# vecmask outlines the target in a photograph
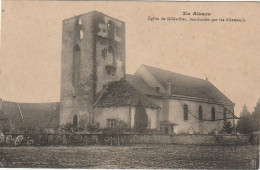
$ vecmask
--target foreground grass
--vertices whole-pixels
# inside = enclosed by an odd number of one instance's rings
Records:
[[[33,168],[37,167],[54,168],[171,168],[178,169],[176,168],[211,169],[211,168],[218,169],[247,169],[254,168],[254,163],[257,153],[257,147],[252,145],[244,146],[209,146],[187,145],[169,145],[165,146],[159,145],[143,145],[141,146],[132,146],[128,147],[124,146],[119,147],[113,146],[79,146],[71,147],[61,146],[57,147],[53,146],[39,147],[4,147],[0,148],[0,167],[14,167]]]

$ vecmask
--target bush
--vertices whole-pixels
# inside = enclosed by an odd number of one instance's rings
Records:
[[[224,133],[231,134],[233,132],[234,128],[234,126],[233,128],[230,122],[224,122],[223,124],[223,128],[220,132],[220,133]]]
[[[134,125],[134,130],[140,133],[144,133],[146,130],[148,126],[148,116],[145,109],[144,104],[143,106],[141,100],[139,100],[138,104],[137,104],[135,112]]]

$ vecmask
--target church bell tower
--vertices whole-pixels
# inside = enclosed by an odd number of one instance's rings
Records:
[[[116,19],[110,17],[99,12],[94,11],[88,13],[67,19],[63,21],[62,32],[62,44],[61,67],[61,74],[60,123],[61,127],[69,123],[75,125],[75,126],[82,121],[93,125],[95,121],[94,118],[94,104],[104,87],[111,81],[117,81],[124,77],[125,77],[125,23]]]

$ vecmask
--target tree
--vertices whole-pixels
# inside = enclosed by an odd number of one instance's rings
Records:
[[[226,133],[231,134],[233,130],[234,126],[233,128],[231,124],[228,120],[228,122],[224,121],[223,126],[223,131]]]
[[[250,120],[251,116],[246,105],[244,105],[240,114],[240,118],[237,123],[237,130],[238,132],[243,134],[247,134],[253,131],[252,130],[251,124],[252,120]]]
[[[140,133],[144,133],[145,132],[148,125],[148,116],[145,109],[144,105],[141,104],[143,103],[139,100],[137,105],[136,108],[135,112],[134,127],[135,130]]]
[[[252,114],[251,119],[255,121],[252,122],[253,131],[259,131],[260,129],[260,97],[259,100],[254,108],[254,110]]]

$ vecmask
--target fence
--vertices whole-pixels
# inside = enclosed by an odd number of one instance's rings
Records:
[[[43,134],[39,135],[31,134],[5,134],[4,141],[2,139],[2,144],[7,145],[118,145],[116,146],[123,145],[146,144],[181,144],[212,145],[242,145],[250,143],[250,135],[209,135],[195,134],[191,135],[187,134],[176,135],[156,134],[100,134],[92,133],[94,134],[80,133],[72,133],[68,134]]]

